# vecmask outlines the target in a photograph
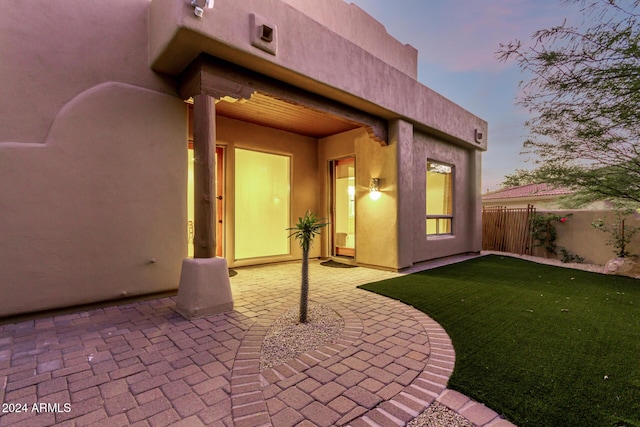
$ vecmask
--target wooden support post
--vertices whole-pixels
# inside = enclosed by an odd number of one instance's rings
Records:
[[[216,254],[216,235],[215,170],[216,129],[215,122],[215,100],[210,96],[201,94],[195,96],[193,109],[194,119],[194,215],[195,226],[194,241],[194,258],[214,258]]]

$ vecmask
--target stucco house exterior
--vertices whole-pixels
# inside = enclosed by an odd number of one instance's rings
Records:
[[[545,183],[534,183],[518,186],[508,187],[482,194],[482,203],[483,207],[492,207],[499,206],[509,208],[526,208],[530,204],[537,209],[550,210],[565,209],[566,201],[562,200],[575,192],[571,188],[555,187]],[[613,205],[609,202],[603,201],[593,201],[585,205],[580,206],[580,210],[601,210],[612,209]]]
[[[556,209],[560,207],[558,199],[564,196],[572,194],[573,190],[566,188],[557,188],[545,183],[533,183],[517,186],[508,187],[482,194],[482,205],[486,207],[497,206],[503,206],[509,208],[526,208],[529,204],[537,208]]]
[[[35,311],[175,290],[180,280],[183,259],[199,251],[225,258],[229,267],[298,260],[302,253],[286,232],[309,209],[332,222],[312,248],[311,257],[336,257],[365,266],[399,271],[421,261],[481,250],[481,153],[487,149],[487,122],[417,82],[417,50],[391,37],[382,25],[356,6],[340,0],[215,0],[118,0],[98,2],[32,0],[27,3],[0,2],[0,220],[0,317]]]

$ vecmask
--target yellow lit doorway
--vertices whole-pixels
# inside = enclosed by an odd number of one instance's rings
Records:
[[[331,161],[331,176],[332,186],[331,204],[332,244],[334,256],[355,257],[355,157]]]

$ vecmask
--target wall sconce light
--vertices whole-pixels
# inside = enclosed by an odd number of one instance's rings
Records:
[[[204,10],[205,7],[209,9],[213,8],[214,6],[214,0],[204,0],[204,2],[201,6],[202,0],[192,0],[190,5],[194,6],[194,13],[196,16],[201,18],[203,16]]]
[[[371,178],[369,188],[370,193],[369,195],[370,199],[374,201],[378,200],[381,196],[380,189],[380,179],[378,178]]]

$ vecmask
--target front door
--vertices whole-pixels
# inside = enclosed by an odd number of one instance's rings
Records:
[[[355,157],[331,161],[332,188],[331,207],[332,217],[331,222],[332,226],[333,256],[355,257]]]
[[[217,146],[215,151],[216,167],[216,219],[217,223],[216,230],[216,257],[223,257],[224,227],[224,184],[225,180],[224,167],[224,148],[220,146]]]
[[[223,147],[217,146],[215,151],[216,165],[216,256],[223,257],[224,227],[224,168],[225,160]],[[194,226],[194,153],[192,142],[189,142],[188,159],[188,187],[187,191],[188,197],[188,256],[192,257],[194,253],[193,248]]]

